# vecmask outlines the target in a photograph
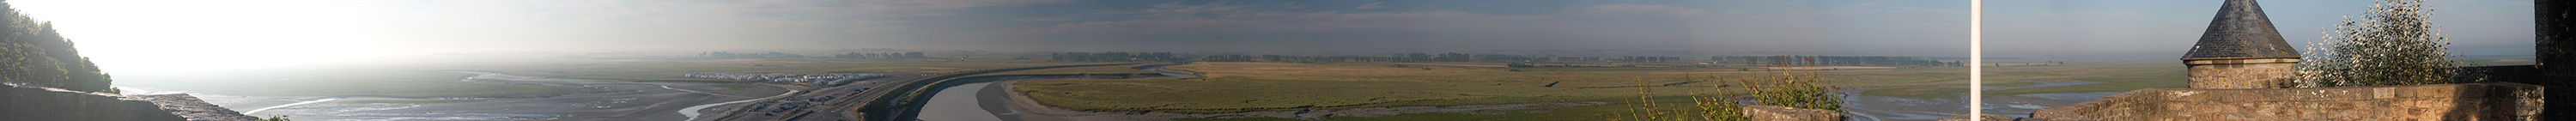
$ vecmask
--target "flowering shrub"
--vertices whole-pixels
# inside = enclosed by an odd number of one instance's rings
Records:
[[[2421,0],[2381,0],[2359,15],[2346,16],[2344,22],[2333,29],[2325,32],[2325,42],[2309,44],[2309,51],[2303,52],[2304,59],[2298,66],[2299,87],[2372,86],[2412,85],[2451,83],[2461,70],[2449,67],[2457,63],[2448,59],[2451,55],[2447,53],[2447,38],[2428,19],[2432,11],[2421,6]]]

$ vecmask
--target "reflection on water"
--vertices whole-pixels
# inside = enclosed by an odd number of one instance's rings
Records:
[[[1926,99],[1912,99],[1883,96],[1864,96],[1856,95],[1844,99],[1844,106],[1852,116],[1853,120],[1875,121],[1880,120],[1935,120],[1945,118],[1945,114],[1966,112],[1965,101],[1960,98]],[[1842,92],[1855,94],[1868,90],[1846,90]]]
[[[985,110],[980,104],[976,94],[992,82],[980,82],[978,83],[970,83],[946,88],[934,95],[924,107],[918,119],[932,121],[1001,121],[1002,119]]]
[[[2100,82],[2070,82],[2048,81],[2023,81],[2021,82],[2035,83],[2039,83],[2037,84],[2023,86],[2005,87],[1988,87],[1985,89],[1990,91],[1995,90],[2003,90],[2018,89],[2029,88],[2050,87],[2067,86],[2089,84],[2096,84]]]
[[[314,120],[584,120],[667,120],[688,119],[693,111],[715,106],[688,106],[760,98],[736,95],[748,94],[769,95],[765,92],[779,91],[793,94],[792,90],[757,88],[745,90],[715,90],[707,85],[720,83],[658,82],[558,79],[514,76],[485,72],[462,72],[479,74],[458,83],[493,83],[550,86],[581,89],[575,92],[560,94],[448,97],[350,96],[316,97],[242,96],[189,93],[209,102],[254,116],[291,116],[295,119]],[[167,91],[154,91],[147,88],[121,88],[137,94],[180,93]],[[486,81],[465,82],[473,79],[491,79]]]
[[[499,113],[477,112],[391,112],[391,110],[398,110],[428,107],[464,106],[466,105],[438,104],[411,104],[389,103],[334,103],[332,104],[319,104],[295,106],[271,110],[280,114],[292,114],[300,119],[314,119],[302,117],[324,117],[318,119],[339,120],[516,120],[539,119],[553,119],[568,116],[562,115],[527,113]]]
[[[262,111],[274,109],[278,108],[295,106],[300,105],[315,103],[325,102],[339,99],[337,98],[326,98],[324,99],[305,101],[281,105],[273,106],[245,111],[240,113],[249,114],[255,114]]]

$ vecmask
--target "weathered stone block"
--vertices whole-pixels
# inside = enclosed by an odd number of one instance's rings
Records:
[[[2205,61],[2237,62],[2235,63],[2196,63],[2188,64],[2189,87],[2203,89],[2223,89],[2266,88],[2283,88],[2295,86],[2294,77],[2297,59],[2286,59],[2286,61],[2263,61],[2263,63],[2251,63],[2247,61],[2215,60],[2192,60],[2193,62]],[[2281,59],[2239,59],[2243,60],[2283,60]]]
[[[1776,106],[1756,105],[1744,106],[1744,112],[1751,120],[1766,121],[1838,121],[1843,119],[1843,113],[1831,110],[1809,109],[1805,109]]]

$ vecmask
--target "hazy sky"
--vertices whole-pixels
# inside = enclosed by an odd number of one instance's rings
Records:
[[[2065,59],[2104,59],[2177,60],[2195,43],[2211,21],[2223,0],[1986,0],[1985,56],[1998,56]],[[2426,8],[2434,9],[2432,19],[2451,39],[2453,52],[2471,55],[2529,55],[2532,51],[2534,14],[2530,0],[2428,0]],[[2357,15],[2376,0],[2265,0],[2258,2],[2286,41],[2302,48],[2312,42],[2322,41],[2322,32],[2341,22],[2344,15]]]
[[[255,58],[292,58],[270,63],[338,60],[385,54],[546,51],[567,52],[647,51],[678,52],[748,50],[889,48],[908,49],[1017,51],[1176,51],[1373,53],[1556,49],[1600,49],[1864,53],[1887,55],[1965,56],[1966,1],[1902,0],[1696,0],[1674,1],[1512,0],[1325,1],[1023,0],[602,0],[573,1],[535,0],[262,0],[241,1],[169,0],[10,0],[11,4],[43,20],[52,21],[85,52],[108,66],[185,64],[126,60],[196,59],[205,63],[248,62]]]
[[[874,48],[1015,51],[1214,51],[1272,53],[1318,53],[1464,52],[1498,50],[1571,49],[1693,50],[1698,51],[1783,51],[1915,56],[1965,56],[1966,0],[1690,0],[1672,1],[1504,0],[1338,1],[1013,0],[703,0],[594,0],[584,1],[524,0],[10,0],[12,5],[56,25],[85,52],[109,69],[149,67],[153,69],[243,67],[361,59],[379,56],[450,52],[511,52],[534,51],[577,52],[647,51],[676,52],[761,50],[816,50]],[[2217,0],[1987,0],[1988,56],[2058,59],[2177,59],[2199,35],[2221,2]],[[2506,0],[2439,0],[2430,4],[2458,51],[2470,54],[2511,54],[2530,51],[2530,1]],[[2322,36],[2317,32],[2370,4],[2361,0],[2265,0],[2263,6],[2287,39],[2301,45]]]

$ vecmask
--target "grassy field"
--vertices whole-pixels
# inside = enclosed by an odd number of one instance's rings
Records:
[[[1034,75],[1057,74],[1151,74],[1156,72],[1145,71],[1133,68],[1135,67],[1165,63],[1142,63],[1140,64],[1114,65],[1104,66],[1095,66],[1077,67],[1063,68],[1041,69],[1031,70],[1011,71],[973,75],[972,76],[1007,75]]]
[[[1572,121],[1605,120],[1606,116],[1616,113],[1622,113],[1637,110],[1624,104],[1619,104],[1533,109],[1508,110],[1456,113],[1436,113],[1404,114],[1368,117],[1326,117],[1318,120],[1347,121],[1417,121],[1428,120],[1461,121],[1471,120],[1484,121]],[[1681,108],[1689,106],[1690,99],[1683,96],[1669,96],[1651,99],[1658,105],[1671,106],[1676,108],[1660,108],[1666,111],[1686,112],[1698,109],[1694,108]],[[1263,118],[1222,118],[1216,119],[1194,118],[1174,119],[1180,121],[1303,121],[1298,119],[1261,117]],[[1633,100],[1605,98],[1586,100],[1568,100],[1572,101],[1609,102],[1625,102]]]
[[[2067,86],[2031,88],[1986,91],[1986,95],[2006,95],[2077,92],[2123,92],[2137,89],[2152,88],[2187,88],[2187,76],[2186,67],[2178,61],[2111,61],[2107,62],[2070,62],[2063,65],[2039,66],[2021,66],[1989,67],[1984,70],[1987,86],[2021,86],[2031,84],[2023,81],[2065,81],[2098,82],[2102,83]]]
[[[1900,98],[1919,99],[1956,99],[1960,97],[1964,97],[1967,93],[1967,90],[1960,88],[1905,88],[1901,89],[1884,89],[1864,91],[1856,95],[1875,96],[1884,96]]]
[[[427,64],[431,69],[446,70],[464,70],[497,72],[515,75],[539,77],[585,79],[624,80],[674,80],[697,81],[735,81],[712,79],[690,78],[680,76],[691,73],[717,72],[730,73],[941,73],[973,70],[1062,65],[1093,64],[1104,64],[1092,62],[1037,62],[1015,61],[921,61],[897,60],[818,59],[727,59],[709,60],[687,59],[546,59],[542,60],[494,61],[487,63],[453,63]]]
[[[1655,91],[1657,95],[1682,95],[1692,92],[1710,92],[1721,83],[1680,79],[1685,77],[1719,75],[1750,74],[1763,71],[1740,71],[1736,68],[1710,67],[1625,68],[1621,67],[1505,68],[1474,66],[1443,66],[1431,64],[1415,64],[1399,67],[1386,63],[1348,63],[1326,64],[1295,63],[1223,62],[1202,62],[1196,64],[1172,66],[1166,68],[1201,72],[1205,77],[1189,78],[1115,79],[1029,81],[1017,83],[1013,87],[1044,104],[1078,110],[1105,111],[1143,111],[1201,113],[1376,107],[1477,105],[1613,99],[1635,93],[1642,86]],[[1822,71],[1837,76],[1827,77],[1829,84],[1851,87],[1964,84],[1965,68],[1935,68],[1866,69]]]

